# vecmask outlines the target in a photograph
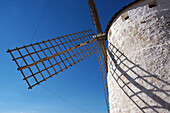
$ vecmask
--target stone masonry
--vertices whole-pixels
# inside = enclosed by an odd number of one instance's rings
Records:
[[[108,58],[108,75],[107,77],[109,94],[110,112],[113,113],[140,113],[145,112],[150,113],[154,112],[158,113],[170,113],[170,36],[170,0],[143,0],[143,1],[127,8],[112,24],[107,34],[108,38],[108,52],[107,50]]]

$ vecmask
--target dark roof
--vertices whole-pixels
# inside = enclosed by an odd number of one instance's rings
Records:
[[[107,26],[105,32],[107,36],[108,32],[108,31],[114,21],[115,20],[119,17],[121,13],[130,7],[131,7],[137,3],[144,1],[145,0],[135,0],[135,1],[131,3],[126,6],[125,6],[117,12],[116,12],[109,22]]]

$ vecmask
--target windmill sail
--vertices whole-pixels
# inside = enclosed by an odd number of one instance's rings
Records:
[[[102,30],[99,18],[96,7],[94,0],[88,0],[88,2],[90,10],[91,16],[93,23],[96,27],[97,31],[97,33],[102,33]]]
[[[108,93],[107,78],[107,74],[108,70],[107,65],[107,60],[106,45],[104,39],[107,39],[105,38],[107,37],[103,38],[103,40],[100,40],[100,44],[101,50],[97,52],[97,56],[99,64],[101,75],[103,84],[105,97],[107,108],[108,113],[110,113],[109,100],[108,101],[109,96]],[[102,30],[99,18],[97,11],[97,10],[94,0],[88,0],[90,11],[93,23],[96,27],[98,36],[99,35],[102,34]]]
[[[99,18],[97,11],[97,10],[94,0],[88,0],[88,2],[90,10],[91,15],[93,22],[93,23],[96,27],[98,36],[100,34],[102,34],[102,30]],[[103,56],[106,69],[107,72],[107,56],[106,49],[106,45],[104,41],[104,39],[102,40],[100,40],[100,44],[103,54],[102,53]],[[106,37],[105,38],[106,40]]]
[[[96,53],[99,65],[101,74],[102,80],[104,90],[106,105],[107,105],[107,109],[108,113],[110,113],[109,100],[108,86],[107,83],[107,74],[106,67],[104,62],[103,53],[101,49]]]
[[[79,32],[60,37],[55,38],[45,41],[39,42],[21,47],[6,51],[10,53],[18,67],[18,69],[22,74],[30,89],[35,86],[57,74],[77,63],[101,49],[100,48],[99,42],[92,39],[92,36],[96,34],[91,30],[87,30],[85,31]]]
[[[57,74],[86,58],[94,53],[97,53],[97,56],[100,68],[101,74],[104,90],[107,107],[108,113],[110,113],[108,97],[109,97],[108,93],[107,78],[107,60],[106,45],[104,40],[106,40],[106,36],[105,33],[103,34],[99,18],[94,0],[88,0],[89,5],[92,18],[93,22],[96,27],[97,31],[97,36],[93,36],[96,34],[91,30],[89,30],[75,33],[64,36],[51,39],[46,41],[38,42],[34,44],[27,45],[22,47],[18,47],[14,49],[6,51],[10,53],[18,67],[18,69],[22,74],[29,87],[27,88],[31,89],[35,86]]]

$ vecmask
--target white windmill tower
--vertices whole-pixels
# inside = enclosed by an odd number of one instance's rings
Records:
[[[108,52],[107,56],[108,64],[108,72],[107,77],[109,96],[110,112],[113,113],[163,113],[170,113],[170,42],[170,26],[170,0],[135,0],[135,1],[124,7],[116,13],[114,15],[108,24],[105,32],[107,36],[108,44]]]

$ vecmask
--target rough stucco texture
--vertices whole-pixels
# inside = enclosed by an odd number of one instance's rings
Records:
[[[108,35],[108,75],[107,79],[108,83],[109,94],[110,112],[113,113],[138,113],[145,112],[149,113],[153,112],[166,113],[170,113],[170,36],[169,38],[170,30],[170,2],[167,0],[157,0],[157,7],[149,8],[147,4],[138,7],[134,9],[129,10],[128,13],[129,19],[122,21],[122,15],[114,22],[109,30]]]

